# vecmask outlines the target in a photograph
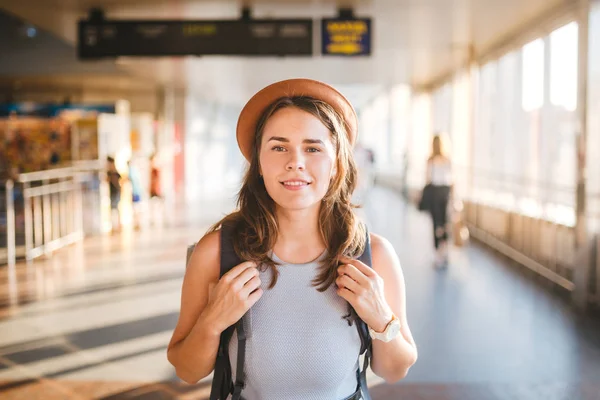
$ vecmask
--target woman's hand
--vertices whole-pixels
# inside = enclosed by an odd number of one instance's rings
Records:
[[[393,314],[385,298],[383,279],[371,268],[358,260],[342,257],[340,261],[344,264],[338,267],[338,277],[336,281],[338,295],[348,301],[362,320],[370,327],[377,332],[383,332],[392,318]]]
[[[233,268],[221,277],[218,283],[209,285],[209,298],[205,309],[201,316],[215,326],[219,333],[236,323],[262,296],[263,291],[260,287],[261,283],[259,276],[259,272],[254,262],[244,262]]]

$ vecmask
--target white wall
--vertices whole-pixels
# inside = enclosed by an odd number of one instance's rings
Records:
[[[195,94],[189,94],[186,100],[186,163],[185,167],[186,181],[186,197],[187,201],[219,199],[226,198],[233,199],[238,192],[247,163],[238,149],[235,131],[239,111],[236,107],[224,105],[203,99]]]

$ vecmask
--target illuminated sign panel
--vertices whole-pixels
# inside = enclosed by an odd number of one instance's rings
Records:
[[[370,18],[360,18],[356,19],[322,19],[322,55],[328,55],[357,56],[371,55],[372,26]]]
[[[313,21],[309,19],[299,19],[279,20],[265,20],[165,21],[103,20],[93,22],[85,20],[78,22],[78,54],[80,59],[93,59],[124,56],[144,56],[151,57],[199,55],[284,56],[312,56]]]

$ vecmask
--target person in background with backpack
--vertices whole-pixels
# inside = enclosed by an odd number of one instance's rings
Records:
[[[158,156],[154,153],[150,159],[150,197],[149,201],[150,209],[150,221],[156,226],[162,226],[164,219],[164,207],[165,209],[162,187],[161,171],[160,169]]]
[[[434,243],[436,251],[435,264],[436,267],[445,267],[448,263],[448,230],[447,213],[453,181],[451,160],[445,151],[442,135],[438,134],[433,137],[432,144],[432,152],[427,161],[426,176],[427,183],[431,185],[431,198],[429,202],[429,210],[431,214],[433,222],[433,231]]]
[[[115,160],[112,156],[107,156],[107,164],[106,171],[109,188],[111,211],[111,230],[113,233],[120,232],[121,228],[121,218],[119,206],[121,199],[121,181],[122,177],[116,167]]]
[[[375,374],[392,383],[402,379],[417,359],[417,350],[407,322],[404,279],[397,255],[388,240],[367,231],[366,226],[358,220],[350,200],[356,184],[357,170],[351,152],[357,138],[357,117],[350,103],[338,91],[323,83],[306,79],[294,79],[271,84],[252,97],[241,112],[237,127],[237,140],[242,153],[250,163],[238,197],[238,209],[213,226],[194,248],[188,263],[183,283],[180,315],[166,354],[180,379],[194,384],[214,372],[210,399],[280,400],[293,399],[369,399],[365,371],[369,361]],[[366,364],[361,369],[358,356],[364,352]]]
[[[158,164],[157,155],[153,154],[150,159],[151,168],[150,175],[150,198],[162,198],[161,176],[160,171]]]

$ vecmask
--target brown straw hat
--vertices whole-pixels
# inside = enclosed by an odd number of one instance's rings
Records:
[[[266,109],[277,100],[283,97],[307,96],[323,101],[331,106],[341,117],[344,122],[350,144],[353,146],[357,138],[358,124],[356,112],[350,103],[342,94],[332,87],[322,82],[308,79],[291,79],[274,83],[261,90],[252,97],[241,111],[237,126],[237,140],[241,151],[246,159],[250,160],[258,121]]]

